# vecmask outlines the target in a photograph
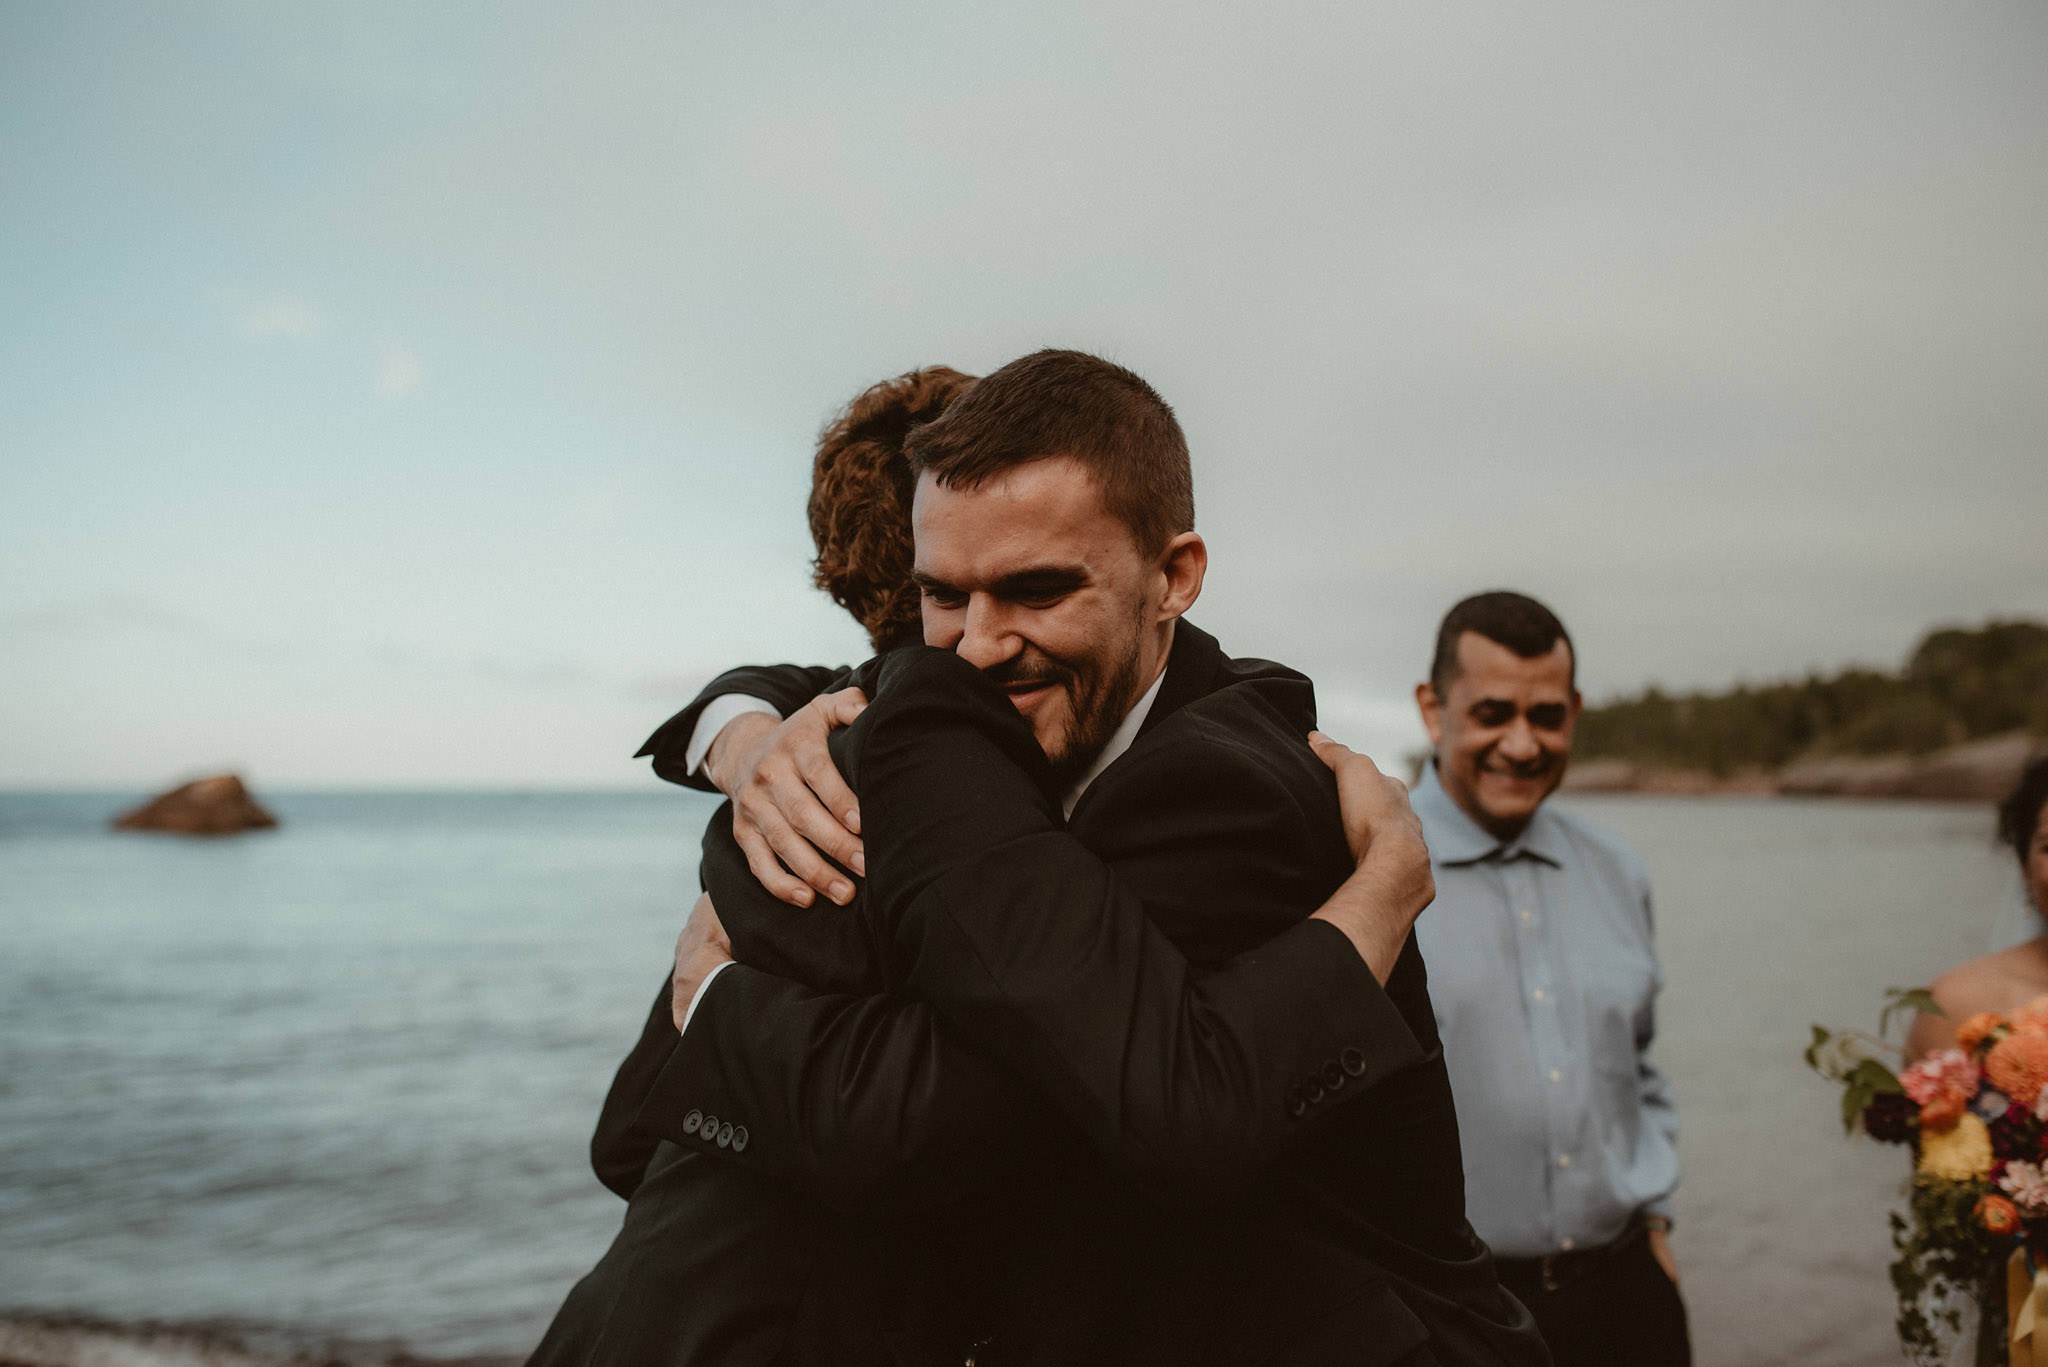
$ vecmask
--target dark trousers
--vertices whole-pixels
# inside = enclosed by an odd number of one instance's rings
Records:
[[[1638,1227],[1605,1248],[1545,1260],[1497,1259],[1501,1283],[1530,1309],[1558,1367],[1691,1367],[1691,1355],[1684,1304],[1678,1290],[1654,1258],[1646,1231]]]

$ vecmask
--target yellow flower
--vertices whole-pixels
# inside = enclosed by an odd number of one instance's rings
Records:
[[[1985,1123],[1974,1114],[1965,1112],[1950,1129],[1922,1132],[1918,1171],[1932,1177],[1959,1182],[1987,1176],[1994,1162],[1989,1131]]]

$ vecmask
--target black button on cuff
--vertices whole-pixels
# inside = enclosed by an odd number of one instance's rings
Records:
[[[683,1122],[683,1129],[685,1134],[694,1135],[698,1132],[702,1125],[704,1118],[701,1111],[693,1108],[686,1115]]]
[[[716,1134],[715,1141],[718,1147],[725,1148],[731,1144],[734,1132],[734,1126],[728,1122],[721,1124]]]
[[[737,1154],[745,1150],[749,1141],[749,1134],[744,1126],[737,1126],[733,1129],[730,1146],[732,1151]]]
[[[1346,1073],[1334,1060],[1325,1064],[1322,1071],[1322,1080],[1326,1088],[1333,1091],[1342,1087],[1348,1079]]]
[[[1354,1079],[1361,1076],[1367,1071],[1364,1056],[1356,1047],[1345,1049],[1340,1056],[1340,1062],[1345,1072]]]
[[[1289,1088],[1286,1097],[1286,1103],[1288,1114],[1294,1118],[1299,1118],[1306,1112],[1307,1103],[1299,1086]]]
[[[714,1139],[719,1122],[715,1116],[707,1114],[702,1119],[700,1130],[700,1136],[708,1141]]]

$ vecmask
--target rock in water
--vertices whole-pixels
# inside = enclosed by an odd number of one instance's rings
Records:
[[[228,774],[204,778],[186,783],[113,820],[116,829],[156,831],[192,835],[224,835],[278,826],[277,819],[252,798],[238,775]]]

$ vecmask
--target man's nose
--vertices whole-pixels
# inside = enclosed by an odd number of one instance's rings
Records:
[[[1003,604],[975,594],[968,602],[961,638],[954,647],[956,654],[978,669],[988,670],[1006,662],[1017,653],[1020,639],[1011,627],[1010,615]]]
[[[1527,762],[1539,758],[1542,753],[1542,747],[1526,718],[1517,717],[1506,729],[1497,746],[1503,757],[1515,762]]]

